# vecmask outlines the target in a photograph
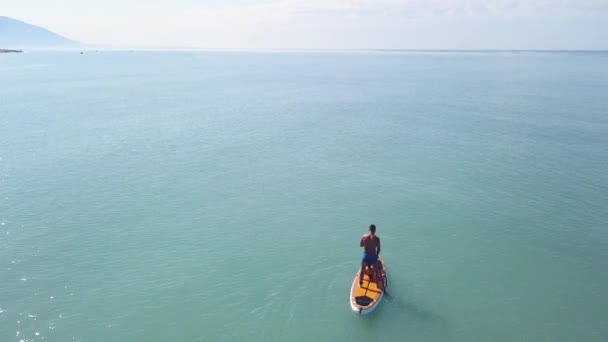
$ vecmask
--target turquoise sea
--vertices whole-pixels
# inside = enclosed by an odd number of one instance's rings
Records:
[[[608,53],[544,52],[349,52],[91,51],[0,54],[0,342],[15,341],[608,341]],[[361,317],[350,312],[348,295],[360,258],[359,238],[372,222],[377,225],[387,266],[391,296],[372,315]]]

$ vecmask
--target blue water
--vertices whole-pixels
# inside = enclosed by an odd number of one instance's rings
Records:
[[[39,52],[0,55],[0,341],[607,341],[608,294],[608,53],[542,53],[204,52],[86,52],[82,55],[76,52]],[[377,225],[388,270],[390,297],[370,317],[351,314],[347,296],[360,259],[359,237],[371,222]]]

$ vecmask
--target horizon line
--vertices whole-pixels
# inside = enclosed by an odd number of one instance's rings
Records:
[[[148,45],[144,46],[116,45],[97,45],[85,43],[79,46],[67,47],[37,47],[33,46],[28,48],[35,50],[80,50],[84,51],[91,50],[113,50],[120,51],[143,50],[176,51],[270,51],[276,52],[283,51],[293,51],[346,52],[441,52],[486,53],[533,52],[551,52],[608,53],[608,49],[571,49],[567,48],[551,49],[533,48],[535,49],[503,48],[491,48],[487,49],[483,48],[339,48],[293,47],[282,48],[278,47],[204,47],[182,46],[158,46]]]

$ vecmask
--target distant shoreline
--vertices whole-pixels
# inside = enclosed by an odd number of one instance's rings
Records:
[[[5,49],[0,49],[0,53],[23,53],[23,50],[19,50]]]

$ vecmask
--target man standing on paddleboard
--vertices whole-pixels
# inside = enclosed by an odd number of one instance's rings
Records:
[[[361,237],[360,243],[360,247],[364,248],[363,258],[362,258],[360,274],[359,285],[362,286],[365,271],[366,267],[370,267],[373,271],[378,284],[382,290],[384,286],[381,278],[378,263],[378,257],[381,251],[380,238],[375,234],[376,230],[376,226],[372,223],[369,228],[369,232],[365,234]]]

